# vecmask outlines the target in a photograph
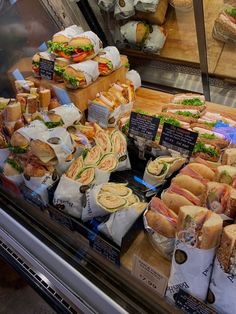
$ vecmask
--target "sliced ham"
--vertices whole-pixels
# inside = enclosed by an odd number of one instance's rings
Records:
[[[166,206],[162,200],[156,197],[153,197],[151,201],[150,206],[151,208],[164,216],[165,216],[174,223],[177,224],[177,215],[176,215]]]
[[[178,194],[184,197],[190,201],[192,203],[197,206],[200,206],[201,204],[201,202],[199,198],[194,195],[190,192],[186,190],[181,188],[177,185],[172,183],[168,190],[168,193],[171,193]]]

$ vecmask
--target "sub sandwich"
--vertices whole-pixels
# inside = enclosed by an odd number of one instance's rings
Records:
[[[195,144],[195,146],[193,152],[193,157],[200,157],[203,159],[205,159],[211,161],[216,162],[219,160],[221,152],[219,148],[216,146],[212,144],[206,144],[200,140]]]
[[[69,66],[67,65],[71,64],[70,60],[63,58],[59,58],[59,57],[55,59],[54,68],[54,81],[59,82],[63,82],[63,74],[65,70],[66,66]]]
[[[223,166],[219,166],[216,171],[216,181],[221,183],[225,183],[231,186],[236,188],[236,167],[231,166],[227,165],[221,165]]]
[[[213,37],[224,42],[229,42],[236,43],[236,4],[233,6],[227,6],[219,15],[215,21],[215,22],[213,30]]]
[[[222,160],[222,164],[226,165],[235,166],[236,166],[236,148],[230,148],[226,149],[223,153]]]
[[[99,71],[100,75],[107,75],[111,73],[115,70],[120,66],[121,62],[120,54],[117,48],[113,46],[109,46],[105,48],[94,58],[94,61],[98,62]]]
[[[124,40],[128,42],[131,46],[136,46],[141,47],[144,43],[148,36],[150,31],[149,25],[143,22],[139,21],[130,21],[120,27],[121,34]]]

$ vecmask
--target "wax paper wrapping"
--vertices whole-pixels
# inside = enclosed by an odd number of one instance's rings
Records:
[[[115,18],[118,20],[126,19],[134,15],[135,14],[134,1],[135,0],[118,0],[115,5],[114,14]]]
[[[99,75],[98,64],[96,61],[90,60],[86,60],[88,61],[82,61],[84,62],[68,65],[78,71],[80,71],[84,74],[86,81],[86,86],[90,85],[91,83],[97,79]]]
[[[137,21],[130,21],[120,27],[121,34],[124,40],[125,38],[130,44],[135,46],[136,44],[136,39],[137,37],[136,32],[137,26],[139,22]]]
[[[88,121],[98,123],[102,128],[114,127],[116,126],[121,112],[121,106],[118,107],[112,111],[111,111],[106,107],[102,106],[94,101],[89,101],[88,106]]]
[[[77,36],[83,33],[84,31],[82,27],[76,25],[72,25],[68,27],[61,31],[56,33],[54,36],[57,35],[64,35],[69,38],[72,38]]]
[[[79,122],[81,120],[82,116],[82,114],[80,110],[72,103],[68,104],[66,104],[53,109],[52,111],[61,116],[64,123],[63,127],[64,126],[66,128],[69,126],[73,125],[75,122]]]
[[[207,250],[203,250],[186,244],[176,239],[175,249],[172,260],[171,272],[166,293],[166,296],[174,301],[174,295],[178,292],[179,288],[185,289],[188,293],[201,300],[204,301],[206,300],[208,288],[210,281],[215,253],[215,248]]]
[[[166,39],[166,37],[164,33],[163,33],[158,25],[153,25],[152,27],[152,31],[150,31],[149,35],[145,41],[144,43],[143,50],[144,52],[157,53],[159,54],[165,43]]]
[[[141,87],[141,78],[138,72],[134,70],[131,70],[127,72],[126,77],[129,80],[133,82],[135,90],[140,87]]]

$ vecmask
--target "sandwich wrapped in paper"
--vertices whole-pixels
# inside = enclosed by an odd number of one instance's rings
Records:
[[[139,20],[145,20],[149,21],[149,23],[157,25],[163,25],[165,21],[166,17],[166,14],[168,6],[168,0],[159,0],[155,12],[146,12],[136,11],[136,13],[135,18]]]
[[[102,43],[99,38],[95,33],[91,31],[87,31],[71,39],[68,44],[63,50],[67,58],[69,58],[74,62],[80,62],[94,58],[102,47]]]
[[[177,223],[177,215],[171,210],[157,197],[153,197],[149,205],[148,210],[144,214],[144,226],[146,231],[148,232],[149,238],[155,250],[164,257],[171,260],[174,249],[175,242],[175,238]]]
[[[54,67],[54,77],[53,77],[55,82],[62,82],[64,81],[63,74],[65,70],[66,66],[70,65],[71,63],[71,61],[65,58],[63,58],[57,57],[59,58],[55,58]]]
[[[144,43],[143,48],[143,50],[144,52],[157,53],[159,54],[164,45],[166,40],[166,36],[167,36],[165,31],[164,28],[157,25],[153,25],[151,26],[150,27],[150,32],[147,38]]]
[[[127,232],[143,212],[146,206],[146,203],[143,203],[139,201],[130,205],[126,208],[119,210],[111,214],[107,220],[98,226],[98,230],[114,241],[117,245],[121,246],[122,242],[122,239]]]
[[[121,115],[131,112],[135,98],[135,91],[134,86],[132,82],[126,81],[126,83],[122,83],[118,82],[112,84],[111,88],[109,90],[118,100],[121,105]]]
[[[179,214],[179,211],[182,206],[189,205],[195,205],[200,206],[202,203],[201,199],[186,189],[179,187],[176,183],[172,183],[170,187],[162,193],[161,198],[165,205],[172,210],[177,214]]]
[[[223,222],[222,218],[217,214],[212,212],[205,208],[196,206],[182,206],[179,212],[177,226],[177,234],[174,254],[173,254],[171,270],[166,296],[173,300],[181,287],[182,288],[191,295],[203,301],[206,300],[208,288],[210,280],[215,252],[218,245],[219,245]]]
[[[13,182],[17,185],[20,185],[23,181],[23,177],[22,175],[23,171],[23,167],[20,161],[13,155],[9,155],[5,161],[3,165],[3,173],[9,180]]]
[[[118,161],[114,153],[107,153],[102,156],[97,165],[98,169],[103,171],[110,172],[116,171],[118,165]]]
[[[95,142],[101,149],[103,153],[107,153],[112,151],[112,144],[108,133],[102,129],[101,128],[96,132],[95,137]]]
[[[0,168],[2,168],[4,164],[5,160],[6,160],[10,153],[10,150],[9,150],[7,141],[4,135],[0,132]]]
[[[236,188],[236,167],[225,165],[221,165],[223,166],[219,166],[216,171],[216,181],[218,182],[227,184],[235,188]]]
[[[119,0],[121,1],[116,1],[114,11],[114,15],[117,20],[127,19],[135,14],[134,1],[135,0]]]
[[[121,63],[120,56],[120,54],[118,50],[115,46],[107,46],[109,47],[105,47],[94,59],[94,61],[98,62],[99,71],[100,75],[107,75],[111,73],[115,70],[120,67]]]
[[[116,0],[98,0],[98,5],[102,10],[107,11],[111,11],[113,8],[116,2]]]
[[[39,70],[40,63],[40,59],[42,59],[54,61],[54,56],[51,54],[47,52],[37,52],[32,58],[32,71],[35,77],[40,77],[40,68]]]
[[[82,118],[82,114],[80,110],[72,103],[68,103],[70,104],[66,104],[53,109],[50,112],[60,116],[63,122],[63,126],[66,128],[74,124],[74,123],[78,123],[81,119]]]
[[[213,36],[214,38],[227,43],[236,43],[236,3],[234,3],[234,6],[228,5],[224,7],[215,21],[215,22],[213,30]]]
[[[149,184],[155,186],[164,182],[165,179],[183,166],[186,161],[186,158],[181,157],[177,156],[175,157],[171,157],[167,156],[169,157],[159,157],[152,161],[149,161],[146,167],[144,174],[143,180]]]
[[[82,220],[85,221],[89,220],[95,217],[104,216],[111,214],[119,210],[127,209],[128,205],[128,197],[132,194],[132,190],[125,185],[127,184],[119,183],[114,183],[110,182],[96,186],[95,186],[86,192],[86,204],[82,212]]]
[[[236,259],[235,255],[236,237],[236,224],[226,226],[223,230],[223,232],[220,244],[214,264],[207,300],[209,305],[215,308],[218,313],[226,314],[235,312],[236,304],[236,300],[235,296],[236,290]]]
[[[71,139],[70,135],[64,128],[60,127],[53,128],[55,129],[50,129],[35,136],[35,139],[31,140],[30,144],[30,148],[33,155],[38,158],[41,163],[46,165],[51,164],[57,164],[62,166],[66,161],[71,160],[70,158],[74,150],[74,146]]]
[[[236,216],[236,190],[226,184],[215,182],[208,182],[207,187],[206,200],[206,204],[207,208],[220,215],[227,220],[229,218],[234,219]]]
[[[89,85],[97,79],[99,75],[98,63],[94,61],[90,60],[76,64],[72,64],[66,67],[66,68],[63,74],[64,79],[66,87],[73,89],[75,89],[85,87]]]
[[[138,72],[134,70],[129,70],[131,71],[128,71],[126,75],[126,79],[133,84],[134,88],[134,90],[139,89],[137,88],[141,87],[141,78]]]
[[[150,30],[150,29],[149,25],[143,22],[139,21],[130,21],[128,22],[122,26],[121,25],[120,31],[123,38],[128,43],[133,47],[138,46],[138,47],[142,47],[145,41],[148,37]]]
[[[117,166],[116,171],[121,171],[131,169],[131,166],[128,154],[127,147],[127,142],[126,138],[122,132],[121,132],[117,129],[116,129],[111,132],[110,137],[112,145],[112,151],[116,157],[118,161],[118,165]]]
[[[55,34],[53,36],[52,40],[48,42],[48,44],[49,52],[54,53],[54,54],[64,58],[64,57],[67,58],[71,57],[67,54],[67,48],[68,44],[71,39],[72,38],[77,36],[84,32],[83,31],[82,27],[76,25],[72,25],[72,26],[66,28],[62,31],[58,32]]]
[[[134,0],[134,5],[136,10],[144,12],[155,12],[157,8],[157,6],[159,2],[159,0]]]
[[[23,177],[24,183],[30,190],[39,195],[41,199],[44,204],[48,204],[48,188],[54,184],[58,178],[58,176],[56,172],[54,167],[46,167],[42,165],[33,162],[31,163],[27,163],[24,168]]]

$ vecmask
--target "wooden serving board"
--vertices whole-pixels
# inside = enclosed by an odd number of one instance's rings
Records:
[[[80,89],[73,90],[65,87],[64,83],[56,83],[53,81],[35,78],[33,77],[27,78],[34,82],[36,86],[41,86],[52,90],[55,88],[60,88],[66,91],[71,100],[81,111],[87,110],[88,100],[93,100],[98,92],[109,90],[110,84],[114,83],[119,80],[121,83],[125,82],[127,69],[123,65],[121,67],[109,75],[107,76],[100,77],[93,83],[87,87]]]
[[[136,98],[134,106],[135,109],[140,109],[144,111],[149,112],[150,114],[154,114],[162,111],[163,104],[164,105],[168,104],[173,96],[174,95],[170,94],[153,90],[145,88],[139,88],[136,93]],[[214,113],[219,113],[223,115],[227,115],[227,117],[231,117],[232,119],[236,120],[236,109],[226,106],[213,103],[209,102],[206,102],[207,106],[207,110]]]

